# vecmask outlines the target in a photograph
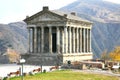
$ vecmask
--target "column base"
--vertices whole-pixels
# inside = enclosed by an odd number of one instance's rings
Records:
[[[23,59],[24,58],[26,60],[26,64],[34,65],[38,65],[51,66],[61,65],[65,63],[66,65],[67,61],[75,62],[76,61],[90,60],[93,59],[93,54],[91,53],[76,53],[68,54],[70,53],[65,54],[61,54],[55,53],[52,54],[48,53],[40,54],[42,53],[33,53],[31,54],[27,54],[21,55]]]
[[[23,57],[26,61],[26,64],[34,65],[38,65],[51,66],[57,66],[55,65],[59,66],[57,65],[62,65],[63,63],[62,55],[57,54],[45,53],[43,54],[40,53],[36,54],[26,54],[22,55],[22,59]]]
[[[63,54],[63,63],[67,63],[67,61],[69,61],[73,62],[78,61],[91,60],[93,59],[93,53],[74,53],[68,54],[70,53],[66,54]]]

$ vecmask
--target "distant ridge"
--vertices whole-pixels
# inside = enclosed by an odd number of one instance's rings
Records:
[[[16,51],[17,51],[22,54],[25,54],[23,53],[27,52],[27,33],[26,24],[23,22],[15,22],[17,23],[4,24],[0,24],[0,53],[1,55],[5,53],[6,53],[7,49],[7,48],[11,48],[15,50]]]

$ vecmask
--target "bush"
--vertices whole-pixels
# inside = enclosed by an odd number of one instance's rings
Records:
[[[29,75],[32,76],[35,74],[33,72],[29,72]]]
[[[44,68],[43,73],[46,73],[46,70]]]
[[[8,77],[4,77],[3,80],[9,80],[9,78]]]

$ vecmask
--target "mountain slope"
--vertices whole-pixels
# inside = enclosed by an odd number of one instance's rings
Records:
[[[99,58],[101,54],[104,50],[107,50],[109,52],[113,50],[115,46],[119,46],[120,44],[120,19],[119,21],[120,17],[120,5],[104,1],[100,0],[78,0],[60,9],[61,10],[65,12],[77,12],[77,15],[85,19],[92,21],[94,24],[93,23],[92,34],[92,47],[94,55],[95,58]]]
[[[22,54],[26,52],[27,52],[27,33],[26,24],[22,22],[15,22],[17,23],[4,24],[0,24],[0,54],[4,54],[7,50],[9,48],[11,48],[18,52]]]
[[[116,22],[120,22],[119,17],[120,19],[120,5],[104,1],[100,0],[78,0],[74,2],[60,9],[60,10],[67,11],[74,11],[78,13],[78,16],[80,14],[84,14],[85,16],[89,16],[95,19],[95,20],[98,19],[99,21],[106,22],[112,22],[110,21],[114,22],[112,21]]]

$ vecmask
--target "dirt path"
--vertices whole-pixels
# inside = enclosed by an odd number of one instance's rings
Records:
[[[116,76],[120,78],[120,74],[116,74],[111,72],[111,71],[98,70],[77,70],[73,69],[73,71],[81,72],[88,73],[97,74],[101,74],[111,76]]]

